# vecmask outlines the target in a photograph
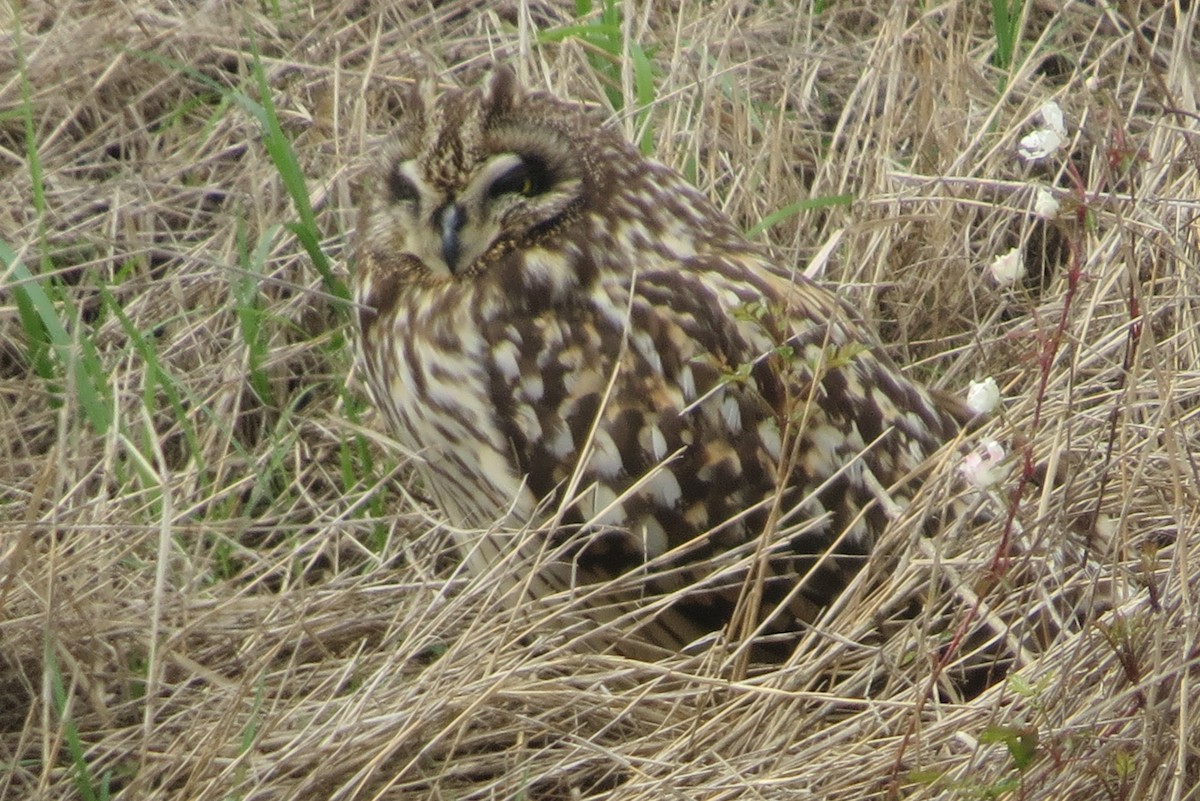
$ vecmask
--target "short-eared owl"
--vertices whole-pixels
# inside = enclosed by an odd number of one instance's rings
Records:
[[[435,93],[429,84],[405,96],[392,143],[373,177],[359,219],[353,276],[363,367],[373,396],[398,440],[413,451],[425,489],[457,528],[547,526],[542,544],[556,546],[571,582],[626,577],[627,599],[672,596],[637,624],[642,640],[674,649],[737,618],[739,635],[758,627],[759,642],[785,647],[788,633],[829,602],[870,548],[886,521],[884,495],[906,497],[925,459],[958,431],[955,417],[891,363],[833,294],[773,260],[677,173],[644,156],[585,107],[520,87],[511,71],[501,67],[476,88]],[[490,547],[470,547],[479,560],[497,559],[508,539],[496,538]]]

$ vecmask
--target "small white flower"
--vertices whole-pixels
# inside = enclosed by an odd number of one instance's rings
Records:
[[[1055,219],[1058,215],[1060,210],[1060,204],[1056,197],[1046,187],[1040,187],[1037,189],[1034,206],[1034,212],[1040,217],[1047,220]]]
[[[1056,152],[1063,145],[1064,137],[1057,132],[1044,127],[1035,131],[1022,138],[1018,145],[1018,156],[1027,161],[1034,161],[1042,159]]]
[[[1065,144],[1067,136],[1062,110],[1055,101],[1048,101],[1039,110],[1037,114],[1044,126],[1022,138],[1018,145],[1018,155],[1026,161],[1039,160],[1053,154]]]
[[[1039,115],[1046,128],[1055,132],[1065,139],[1066,135],[1066,129],[1064,123],[1063,112],[1057,103],[1053,101],[1047,101],[1039,110]]]
[[[989,376],[981,382],[971,381],[967,392],[967,404],[971,411],[977,414],[988,414],[996,409],[1000,401],[1000,391],[994,378]]]
[[[1004,447],[994,440],[987,440],[965,457],[959,469],[962,475],[974,486],[981,489],[994,485],[1002,478],[1003,471],[1001,464],[1005,456]]]
[[[1019,281],[1027,273],[1020,248],[1014,248],[1007,253],[995,258],[989,267],[989,273],[999,286],[1009,286]]]

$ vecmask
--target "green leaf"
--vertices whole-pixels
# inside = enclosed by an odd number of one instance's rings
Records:
[[[987,744],[995,744],[1002,743],[1007,747],[1014,764],[1018,769],[1023,770],[1031,764],[1035,756],[1039,742],[1039,738],[1036,729],[1005,726],[990,726],[979,736],[979,742]]]

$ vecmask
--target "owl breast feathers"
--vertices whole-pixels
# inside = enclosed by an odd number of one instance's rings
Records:
[[[519,87],[511,70],[500,68],[476,88],[435,93],[428,84],[406,95],[392,144],[379,163],[360,213],[352,277],[360,330],[360,362],[373,397],[398,441],[411,451],[425,490],[458,529],[553,525],[545,535],[571,565],[543,587],[636,574],[643,577],[629,597],[673,596],[640,626],[639,638],[675,649],[730,622],[752,575],[760,591],[750,621],[759,636],[793,631],[838,593],[886,524],[884,490],[901,500],[911,493],[924,461],[958,430],[957,418],[891,364],[832,293],[773,261],[676,172],[647,158],[582,106]],[[506,539],[462,544],[481,564],[503,558]]]

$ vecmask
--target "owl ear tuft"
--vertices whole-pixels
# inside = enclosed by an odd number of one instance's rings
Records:
[[[425,117],[427,112],[435,103],[437,94],[435,80],[432,74],[425,70],[418,70],[408,81],[400,84],[396,90],[391,108],[398,118],[421,119]]]
[[[500,64],[495,66],[482,82],[482,89],[484,101],[483,105],[490,115],[495,115],[507,113],[517,104],[522,93],[516,74],[512,67],[506,64]]]

